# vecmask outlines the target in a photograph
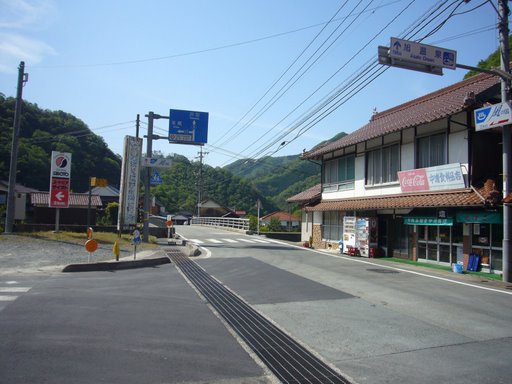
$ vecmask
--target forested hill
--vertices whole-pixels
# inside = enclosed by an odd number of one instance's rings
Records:
[[[121,158],[113,153],[107,146],[102,137],[96,135],[88,128],[86,124],[71,114],[60,111],[41,110],[35,103],[23,102],[20,129],[19,150],[17,168],[17,183],[44,191],[48,191],[50,176],[50,157],[52,151],[72,152],[71,190],[75,192],[84,192],[88,190],[88,181],[90,176],[105,178],[113,185],[119,185],[121,162]],[[9,177],[9,168],[12,143],[12,132],[15,104],[15,99],[6,97],[0,93],[0,179],[8,181]]]

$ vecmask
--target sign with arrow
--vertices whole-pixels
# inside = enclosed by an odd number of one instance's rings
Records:
[[[69,204],[70,175],[71,171],[71,153],[65,153],[52,151],[51,164],[50,192],[49,197],[49,207],[58,208],[68,208]]]
[[[172,110],[171,108],[169,116],[170,125],[169,126],[169,142],[173,143],[184,144],[202,145],[207,143],[208,122],[209,114],[206,112],[202,112],[179,110]]]
[[[172,165],[172,159],[164,158],[156,158],[144,157],[146,158],[142,158],[142,166],[147,167],[166,168],[170,168]]]

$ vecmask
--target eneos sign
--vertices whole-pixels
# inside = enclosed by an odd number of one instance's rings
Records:
[[[71,153],[52,151],[51,160],[50,186],[49,203],[49,207],[60,208],[68,208],[69,204],[70,174],[71,176]]]

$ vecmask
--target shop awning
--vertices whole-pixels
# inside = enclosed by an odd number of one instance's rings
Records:
[[[429,192],[367,197],[363,198],[351,198],[335,200],[323,200],[318,204],[304,208],[307,211],[352,211],[365,210],[388,209],[411,208],[461,207],[482,207],[484,203],[482,196],[470,189],[465,189],[456,191],[442,192]]]

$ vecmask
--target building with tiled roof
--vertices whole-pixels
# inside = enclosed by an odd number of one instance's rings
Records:
[[[474,110],[483,106],[500,102],[500,77],[488,74],[481,74],[379,113],[375,113],[364,126],[336,141],[303,153],[301,158],[321,162],[321,183],[318,191],[309,190],[287,199],[303,206],[303,232],[305,216],[310,222],[312,246],[323,248],[336,248],[341,240],[344,252],[364,256],[385,255],[450,265],[459,262],[467,262],[469,254],[479,254],[483,269],[500,271],[502,267],[502,202],[499,182],[502,171],[502,127],[479,131],[475,131]]]
[[[313,214],[307,211],[307,206],[313,206],[319,203],[321,199],[322,193],[322,185],[319,183],[314,186],[291,197],[286,200],[289,204],[295,204],[299,205],[302,209],[301,226],[301,241],[308,244],[311,240],[312,235],[313,231],[313,219],[312,221]]]
[[[69,204],[68,208],[60,208],[59,217],[59,224],[81,225],[86,226],[89,207],[89,193],[69,193]],[[49,208],[49,192],[34,192],[30,194],[30,203],[33,208],[33,217],[31,221],[35,224],[55,224],[56,220],[56,208]],[[91,201],[89,215],[90,225],[96,225],[96,210],[102,206],[102,202],[99,195],[90,195]]]
[[[270,225],[271,221],[276,219],[279,220],[280,224],[282,228],[294,229],[299,228],[300,222],[301,222],[301,218],[286,212],[281,211],[277,211],[266,215],[260,218],[260,223],[264,225]]]

